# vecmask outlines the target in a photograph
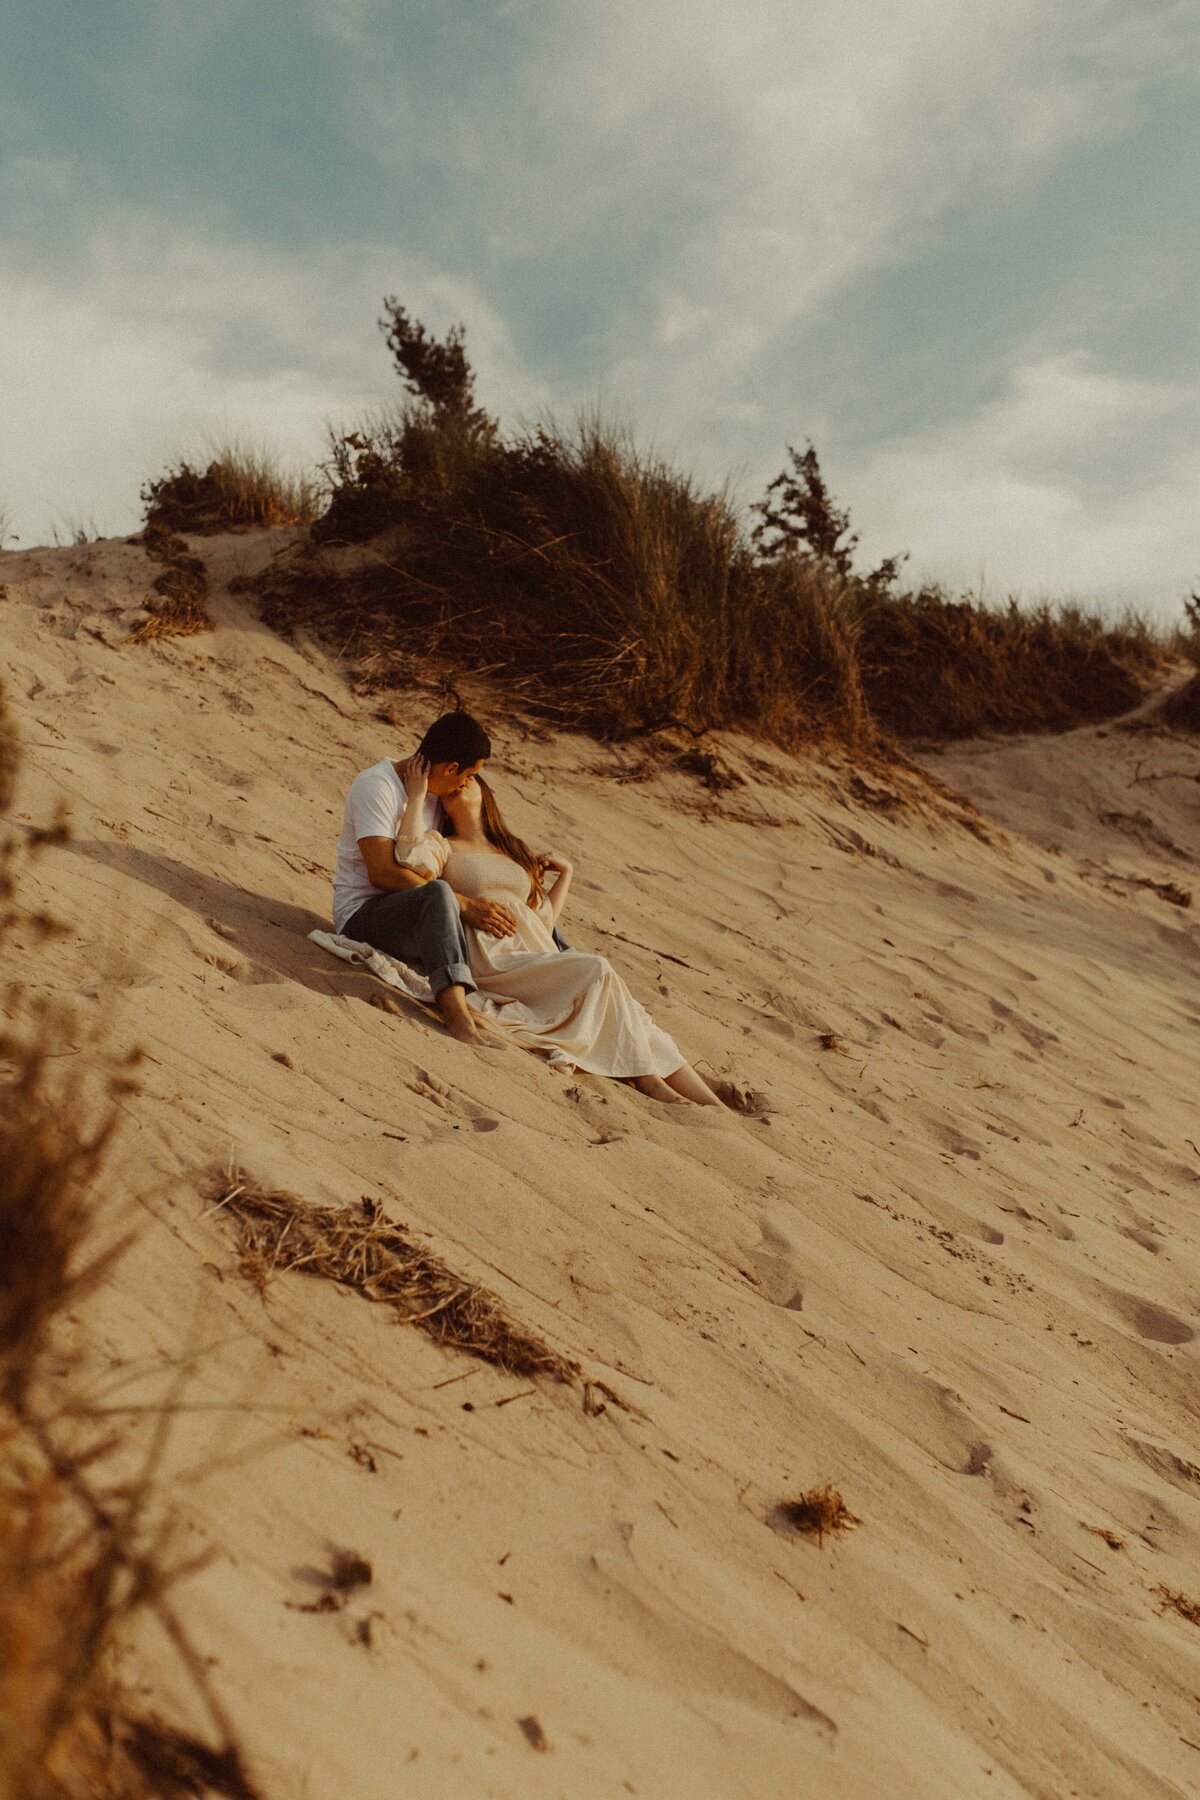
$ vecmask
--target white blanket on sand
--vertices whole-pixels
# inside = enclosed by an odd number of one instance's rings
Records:
[[[433,1005],[434,997],[428,980],[403,962],[360,941],[324,930],[312,930],[309,939],[341,960],[364,968],[389,987],[422,1004]]]

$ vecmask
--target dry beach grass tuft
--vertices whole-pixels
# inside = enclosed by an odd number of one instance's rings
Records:
[[[441,1346],[464,1351],[514,1376],[543,1377],[573,1385],[581,1384],[580,1366],[507,1317],[500,1300],[481,1285],[463,1279],[386,1217],[379,1202],[364,1198],[358,1208],[310,1206],[292,1194],[263,1189],[232,1166],[223,1176],[213,1197],[214,1207],[236,1223],[243,1272],[264,1294],[273,1276],[293,1271],[321,1277],[351,1288],[373,1302],[394,1307],[399,1322],[416,1326]]]
[[[777,1521],[804,1535],[815,1537],[820,1547],[827,1535],[837,1535],[856,1528],[862,1521],[848,1509],[842,1496],[829,1482],[805,1491],[798,1499],[779,1502],[775,1514]]]

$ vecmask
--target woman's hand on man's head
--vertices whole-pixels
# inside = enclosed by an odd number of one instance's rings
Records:
[[[409,800],[417,800],[424,799],[428,793],[429,763],[419,752],[400,765],[399,772]]]

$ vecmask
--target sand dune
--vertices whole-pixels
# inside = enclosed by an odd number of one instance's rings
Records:
[[[29,890],[71,929],[22,970],[149,1055],[111,1166],[112,1188],[135,1202],[140,1236],[88,1316],[99,1364],[151,1395],[167,1362],[201,1348],[170,1449],[181,1544],[215,1553],[178,1599],[272,1800],[562,1796],[775,1797],[1168,1796],[1200,1791],[1200,1629],[1160,1603],[1160,1587],[1199,1594],[1200,928],[1180,898],[1196,884],[1200,815],[1195,742],[1117,725],[1049,739],[971,743],[925,759],[930,772],[980,812],[918,782],[722,738],[718,757],[740,782],[717,792],[647,749],[549,735],[474,691],[495,738],[494,782],[518,831],[576,860],[570,936],[609,955],[695,1062],[769,1096],[764,1119],[659,1108],[613,1083],[557,1076],[519,1050],[486,1057],[454,1044],[416,1008],[382,1009],[378,984],[322,955],[305,934],[324,921],[342,795],[356,769],[413,743],[437,696],[399,695],[392,730],[322,649],[272,636],[224,585],[271,554],[272,538],[206,540],[216,630],[203,636],[131,645],[150,569],[132,543],[3,556],[1,614],[9,695],[25,745],[18,820],[42,821],[66,798],[75,837],[38,861]],[[295,1273],[256,1293],[205,1185],[231,1157],[258,1180],[325,1204],[372,1198],[622,1400],[590,1417],[574,1388],[518,1381],[395,1325],[385,1308]],[[830,1479],[862,1524],[821,1546],[782,1527],[776,1504]],[[128,1647],[126,1676],[185,1717],[195,1703],[167,1648],[148,1631]],[[313,1611],[336,1547],[369,1559],[374,1577],[334,1611]]]

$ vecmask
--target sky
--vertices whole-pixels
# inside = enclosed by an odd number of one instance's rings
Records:
[[[828,482],[861,534],[863,563],[907,550],[906,576],[1001,600],[1013,593],[1175,618],[1200,572],[1200,5],[1183,0],[552,0],[10,0],[0,11],[0,520],[21,544],[137,529],[141,483],[215,443],[237,441],[311,469],[328,437],[400,391],[377,321],[387,294],[439,333],[461,321],[482,402],[508,426],[595,409],[679,466],[748,507],[796,446],[815,441]]]

